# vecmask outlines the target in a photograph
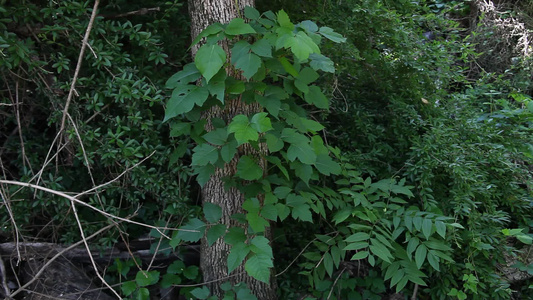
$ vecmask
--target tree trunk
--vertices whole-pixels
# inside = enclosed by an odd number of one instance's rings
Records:
[[[254,294],[261,300],[267,300],[276,299],[276,283],[273,275],[269,285],[254,279],[245,272],[243,264],[228,275],[227,256],[231,248],[221,238],[210,247],[204,237],[201,247],[201,261],[200,265],[205,281],[213,294],[221,298],[223,292],[219,285],[229,280],[233,284],[245,282]],[[243,213],[242,205],[245,199],[241,193],[235,188],[225,189],[222,179],[235,174],[238,160],[238,154],[236,157],[222,169],[217,169],[202,189],[203,203],[208,202],[216,204],[222,208],[223,214],[221,222],[229,227],[245,227],[231,218],[232,214]],[[189,13],[191,17],[191,34],[193,39],[204,29],[209,25],[216,22],[227,23],[232,19],[243,15],[242,10],[247,6],[254,6],[254,0],[189,0]],[[247,105],[238,99],[236,100],[226,101],[226,106],[223,110],[218,106],[213,107],[203,116],[208,120],[207,131],[212,129],[210,119],[216,117],[229,122],[235,115],[242,114],[249,115],[262,109],[258,104]],[[237,153],[258,156],[260,152],[250,147],[244,147]],[[230,56],[228,41],[222,41],[221,45],[228,55],[228,61]],[[198,49],[198,44],[192,48],[193,57]],[[271,240],[270,231],[265,232],[265,237]],[[238,74],[233,73],[228,75],[240,78]],[[233,72],[231,69],[226,72]]]

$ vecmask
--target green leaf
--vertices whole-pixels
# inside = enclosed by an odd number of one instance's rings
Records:
[[[221,219],[222,215],[222,209],[219,205],[212,203],[208,202],[204,202],[203,207],[204,214],[207,221],[211,223],[215,223],[219,221]]]
[[[259,11],[252,7],[248,6],[244,8],[244,13],[245,17],[249,19],[253,19],[256,20],[260,18],[260,14]]]
[[[299,76],[298,75],[298,73],[292,64],[284,57],[279,57],[278,59],[282,65],[285,71],[291,75],[295,77]]]
[[[411,191],[408,187],[404,186],[396,185],[392,184],[394,185],[391,185],[391,191],[394,193],[399,194],[403,194],[408,196],[409,197],[414,197],[413,193]]]
[[[159,281],[160,273],[159,271],[138,271],[136,275],[135,282],[136,282],[138,286],[143,287],[151,285],[156,283]]]
[[[271,246],[269,241],[266,237],[262,236],[257,236],[252,239],[250,247],[251,251],[257,254],[264,254],[271,258],[273,258],[273,254]]]
[[[209,297],[210,293],[209,289],[208,288],[204,286],[205,287],[197,288],[196,288],[190,292],[192,295],[196,297],[196,299],[206,299]]]
[[[439,262],[439,258],[433,254],[432,255],[431,250],[427,255],[427,259],[430,264],[436,271],[440,272]]]
[[[370,235],[368,233],[364,232],[360,232],[353,234],[346,238],[345,241],[349,243],[354,242],[365,241],[369,239],[370,239]]]
[[[125,296],[129,296],[130,295],[137,289],[137,285],[135,281],[130,281],[126,282],[121,285],[121,289]]]
[[[321,27],[319,30],[319,34],[336,43],[346,42],[346,38],[344,38],[341,34],[334,32],[334,30],[328,27]]]
[[[207,241],[209,246],[212,246],[216,241],[217,240],[225,234],[226,230],[226,226],[223,224],[218,224],[209,228],[207,234]]]
[[[225,30],[225,33],[229,35],[240,35],[245,34],[256,33],[256,31],[248,24],[246,24],[244,20],[240,18],[233,18],[227,26]]]
[[[249,141],[257,141],[259,136],[257,131],[251,125],[247,116],[243,115],[238,115],[233,118],[232,122],[228,126],[228,133],[235,133],[235,138],[239,144],[239,145],[245,143]]]
[[[189,266],[184,270],[183,274],[187,279],[194,280],[197,278],[199,271],[199,270],[198,266],[192,265],[190,266]]]
[[[210,83],[206,86],[210,94],[214,96],[222,103],[224,103],[225,91],[227,75],[225,69],[222,69],[211,79]]]
[[[287,40],[285,46],[290,48],[293,53],[300,61],[307,60],[310,54],[315,53],[320,53],[320,50],[315,42],[303,31],[299,31],[294,37]]]
[[[199,106],[203,105],[209,95],[209,91],[204,87],[194,85],[178,86],[173,92],[167,104],[165,112],[165,117],[163,122],[175,117],[180,114],[188,113],[192,110],[195,104]]]
[[[267,117],[268,113],[264,112],[262,112],[255,114],[251,119],[251,127],[255,129],[258,132],[263,133],[273,129],[272,127],[270,118]]]
[[[242,75],[248,79],[249,79],[255,75],[259,69],[261,65],[261,59],[255,54],[251,53],[247,53],[240,56],[240,57],[235,60],[235,67],[243,71]]]
[[[266,204],[262,207],[261,212],[261,216],[268,220],[275,221],[277,220],[277,210],[274,205],[275,204]]]
[[[196,54],[195,59],[195,64],[197,68],[202,74],[206,80],[207,84],[209,81],[214,75],[218,73],[226,61],[226,54],[222,48],[222,47],[217,44],[207,45],[207,44],[200,47]]]
[[[263,176],[263,170],[260,166],[256,164],[254,160],[248,156],[244,155],[239,160],[239,162],[237,166],[237,171],[236,175],[240,178],[251,181],[261,179]]]
[[[248,223],[252,229],[255,233],[260,233],[265,231],[265,227],[269,227],[269,222],[267,221],[256,212],[252,212],[254,213],[247,213],[246,215],[246,219]]]
[[[295,161],[291,163],[291,169],[294,169],[296,177],[300,179],[307,184],[308,184],[313,174],[313,171],[310,165],[308,165],[301,163],[297,161]]]
[[[237,141],[233,140],[232,140],[221,148],[220,153],[221,156],[224,162],[228,163],[232,160],[235,155],[237,151],[238,145]]]
[[[284,148],[284,143],[282,139],[278,136],[272,133],[266,133],[265,136],[266,141],[268,148],[271,153],[279,151]]]
[[[160,284],[163,289],[171,287],[172,285],[176,285],[181,284],[181,276],[174,274],[166,273],[168,274],[164,274],[161,280]]]
[[[203,136],[203,137],[206,141],[214,145],[216,145],[220,146],[225,144],[227,140],[228,136],[228,134],[225,128],[221,128],[210,131]]]
[[[377,256],[386,262],[391,263],[391,258],[393,258],[392,254],[390,252],[385,246],[375,239],[371,239],[371,243],[369,247],[369,248],[372,253],[373,254]]]
[[[327,253],[324,253],[323,258],[324,268],[325,266],[326,271],[331,278],[333,275],[333,260],[329,252],[325,252]]]
[[[334,73],[335,69],[333,61],[327,57],[321,54],[315,53],[313,53],[309,55],[311,69],[312,68],[315,70],[321,70],[325,72]]]
[[[302,163],[311,165],[315,163],[317,158],[316,154],[314,152],[312,147],[307,143],[300,143],[296,144],[291,144],[287,151],[287,157],[290,161],[294,161],[295,159],[299,159]]]
[[[415,253],[415,261],[418,269],[422,269],[421,268],[426,258],[427,254],[427,247],[422,244],[421,246],[420,244]]]
[[[140,288],[137,293],[137,295],[136,300],[149,300],[150,293],[148,289],[146,288]]]
[[[178,232],[177,237],[179,239],[188,242],[197,242],[203,237],[205,229],[205,223],[202,221],[196,218],[194,218],[189,221],[186,225],[182,226]]]
[[[290,211],[289,207],[281,203],[277,203],[279,204],[276,204],[277,213],[280,220],[281,221],[283,221],[290,213]]]
[[[267,283],[269,283],[271,273],[269,269],[273,267],[273,262],[271,258],[267,255],[263,254],[255,254],[248,259],[245,265],[245,269],[249,275],[258,280]]]
[[[265,39],[259,39],[251,46],[251,50],[256,54],[262,57],[271,58],[272,58],[272,45]]]
[[[302,21],[299,25],[300,27],[305,29],[305,30],[310,32],[314,32],[318,31],[318,26],[313,22],[309,20],[304,20],[306,21]]]
[[[170,89],[175,88],[180,85],[183,85],[190,82],[194,82],[200,78],[201,74],[194,64],[190,63],[186,65],[185,65],[183,69],[172,76],[168,79],[165,85],[166,88]]]
[[[233,245],[228,256],[227,261],[228,269],[228,273],[230,273],[238,267],[243,261],[246,257],[250,251],[249,247],[247,244],[243,243],[235,243],[237,244]]]
[[[200,166],[204,166],[208,164],[215,164],[217,161],[219,156],[218,153],[218,149],[206,143],[197,146],[193,149],[194,155],[193,153],[192,160],[192,165]]]
[[[185,264],[180,260],[176,260],[167,267],[167,273],[174,274],[181,274],[185,268]]]
[[[352,256],[350,260],[358,260],[363,259],[367,257],[368,257],[369,253],[368,251],[360,251],[358,252]]]
[[[365,248],[367,248],[369,245],[369,243],[365,241],[366,242],[359,242],[351,243],[344,247],[343,249],[344,251],[359,250]]]
[[[224,239],[227,244],[234,245],[238,243],[243,243],[245,242],[247,238],[243,228],[235,227],[231,227],[233,228],[229,228],[228,232],[226,234]]]
[[[308,93],[304,93],[304,100],[310,104],[314,105],[318,108],[324,109],[328,109],[329,107],[329,102],[325,95],[321,91],[320,87],[316,86],[309,86],[309,91]]]
[[[220,23],[214,23],[205,28],[197,37],[193,40],[191,45],[194,45],[198,43],[202,38],[212,35],[214,35],[224,30]]]
[[[302,204],[292,208],[292,216],[295,220],[299,219],[303,221],[307,221],[312,223],[312,215],[310,209],[310,207],[306,204]]]
[[[215,168],[213,165],[209,164],[204,166],[194,168],[194,171],[197,176],[196,179],[200,186],[203,187],[209,180],[212,174],[214,174]]]
[[[445,238],[446,232],[446,225],[441,221],[435,221],[436,230],[439,235],[443,238]]]
[[[422,227],[422,232],[426,239],[426,240],[429,239],[430,236],[432,231],[432,223],[431,219],[427,219],[427,218],[423,220]]]
[[[317,156],[316,161],[314,165],[320,173],[324,174],[324,175],[328,176],[331,174],[339,175],[340,174],[342,170],[340,166],[337,162],[333,161],[332,158],[325,154],[322,154]]]
[[[290,21],[289,17],[285,11],[284,10],[280,10],[277,14],[277,20],[281,27],[287,28],[288,29],[292,31],[294,28],[294,24]]]
[[[262,106],[265,107],[270,114],[275,117],[279,117],[278,116],[281,106],[281,101],[278,99],[274,97],[267,97],[257,94],[255,96],[256,101]]]

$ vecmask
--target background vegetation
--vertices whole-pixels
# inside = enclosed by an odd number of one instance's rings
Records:
[[[414,294],[421,299],[526,299],[532,296],[530,287],[533,270],[530,253],[532,217],[533,101],[532,51],[533,1],[417,1],[379,0],[321,1],[280,1],[257,2],[259,11],[284,9],[295,23],[308,19],[341,33],[347,39],[346,43],[321,43],[322,53],[335,63],[336,72],[321,74],[317,81],[330,100],[330,110],[308,111],[308,117],[326,126],[320,134],[343,167],[342,174],[309,178],[323,209],[313,208],[311,223],[294,215],[272,226],[275,236],[273,247],[280,299],[379,299],[397,292],[404,298]],[[23,5],[1,0],[0,21],[1,124],[0,137],[1,179],[32,183],[55,190],[78,193],[112,180],[131,167],[127,173],[103,188],[82,197],[83,201],[112,214],[155,226],[177,227],[190,218],[203,218],[197,183],[190,166],[195,145],[179,126],[162,122],[170,93],[164,82],[191,60],[188,53],[190,43],[186,2],[177,1],[107,1],[101,6],[83,60],[66,134],[57,137],[65,103],[92,7],[92,1],[23,1]],[[66,243],[78,242],[80,234],[68,200],[42,191],[2,183],[0,211],[0,238],[4,241],[20,240]],[[144,287],[201,281],[196,269],[183,269],[178,262],[142,281],[132,262],[118,262],[106,275],[109,282],[124,282],[119,291],[124,296],[147,297]],[[158,233],[145,227],[123,223],[101,235],[96,245],[103,248],[144,235],[160,237]],[[86,233],[93,233],[109,223],[107,218],[81,206],[78,210]],[[182,292],[206,299],[209,291],[184,287]],[[246,300],[244,287],[228,287],[228,291]],[[188,237],[161,241],[173,249]],[[508,275],[511,269],[523,271],[522,280],[512,280]],[[371,203],[357,202],[361,194]]]

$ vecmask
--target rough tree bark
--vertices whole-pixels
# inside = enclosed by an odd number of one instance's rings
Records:
[[[266,284],[252,278],[245,272],[243,264],[229,275],[227,271],[227,256],[231,248],[221,238],[210,247],[204,237],[202,241],[200,266],[203,273],[205,282],[212,282],[207,285],[214,295],[220,296],[224,294],[219,285],[224,282],[226,278],[233,283],[245,282],[255,295],[261,300],[277,299],[275,278],[271,276],[270,284]],[[225,189],[222,179],[227,176],[235,175],[238,157],[236,157],[222,169],[217,169],[215,173],[205,185],[202,190],[203,203],[209,202],[219,205],[223,212],[222,223],[230,227],[243,226],[230,218],[234,214],[243,212],[242,207],[245,197],[235,188]],[[189,0],[189,13],[191,17],[191,34],[193,39],[204,29],[209,25],[216,22],[227,23],[232,19],[241,16],[245,6],[254,6],[254,0]],[[247,105],[238,99],[236,100],[226,101],[227,105],[223,111],[217,105],[210,109],[204,117],[208,120],[207,131],[212,129],[209,119],[216,117],[229,122],[236,114],[244,114],[249,115],[262,109],[257,105]],[[247,147],[238,150],[239,154],[256,155],[260,154],[255,150]],[[220,44],[230,57],[228,41],[224,41]],[[192,48],[193,58],[199,48],[196,46]],[[266,232],[265,237],[271,240],[270,234]],[[228,74],[238,78],[239,74]]]

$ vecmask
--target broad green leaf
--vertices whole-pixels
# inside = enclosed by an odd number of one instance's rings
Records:
[[[291,75],[295,77],[299,76],[298,75],[298,73],[292,64],[284,57],[279,57],[278,59],[282,65],[285,71]]]
[[[281,221],[282,221],[287,218],[290,213],[290,208],[287,206],[281,203],[277,203],[279,204],[276,204],[277,213],[280,220]]]
[[[369,243],[365,241],[366,242],[357,242],[351,243],[344,247],[343,249],[344,251],[359,250],[365,248],[367,248],[369,245]]]
[[[253,180],[257,180],[263,177],[263,169],[258,165],[256,163],[253,159],[248,156],[244,155],[239,160],[239,162],[237,166],[237,171],[236,175],[240,178],[251,181]]]
[[[370,235],[368,233],[364,232],[360,232],[353,234],[346,238],[345,241],[350,243],[353,242],[365,241],[369,239],[370,239]]]
[[[429,239],[430,236],[432,231],[432,223],[431,219],[427,219],[427,218],[423,220],[422,227],[422,232],[426,239],[426,240]]]
[[[273,254],[271,246],[269,241],[266,237],[262,236],[257,236],[252,239],[250,246],[251,251],[257,254],[264,254],[271,258],[273,258]]]
[[[245,143],[249,141],[257,141],[259,136],[257,130],[253,129],[249,120],[247,116],[243,115],[238,115],[233,118],[232,122],[228,126],[228,133],[235,133],[235,138],[239,144],[239,145]]]
[[[320,87],[316,86],[312,85],[314,86],[309,86],[309,91],[308,93],[304,93],[304,97],[305,101],[316,106],[318,108],[324,109],[328,109],[329,107],[329,102],[325,95],[321,91]]]
[[[245,265],[245,269],[248,274],[254,278],[265,283],[269,283],[271,273],[269,269],[273,267],[273,262],[271,258],[267,255],[263,254],[256,254],[249,257]]]
[[[325,128],[323,125],[318,122],[306,118],[300,117],[301,124],[306,128],[306,131],[313,132],[317,132]],[[320,138],[319,136],[316,137]],[[327,149],[326,152],[324,153],[327,153]],[[322,145],[323,147],[323,142]]]
[[[242,75],[248,79],[249,79],[255,75],[259,69],[261,65],[261,59],[256,54],[252,53],[247,53],[240,56],[240,57],[235,60],[235,67],[243,71]]]
[[[333,260],[330,253],[329,252],[325,252],[327,253],[324,253],[323,258],[324,268],[325,266],[326,271],[331,278],[333,275]]]
[[[352,256],[350,260],[358,260],[363,259],[367,257],[368,257],[369,253],[368,251],[360,251],[358,252]]]
[[[258,132],[263,133],[273,129],[271,123],[270,118],[267,117],[268,113],[264,112],[262,112],[255,114],[251,119],[251,126]]]
[[[167,267],[167,273],[174,274],[181,274],[185,268],[185,264],[180,260],[176,260]]]
[[[300,179],[307,184],[308,184],[313,174],[312,166],[301,163],[299,161],[295,161],[291,163],[291,169],[294,169],[296,177]]]
[[[233,140],[232,140],[221,148],[220,150],[220,154],[224,162],[228,163],[232,160],[235,155],[237,151],[238,145],[237,141]]]
[[[197,176],[196,179],[200,186],[203,187],[209,180],[211,176],[214,172],[215,171],[215,167],[213,165],[209,164],[204,166],[194,168],[194,171]]]
[[[303,31],[299,31],[293,38],[287,40],[285,46],[290,48],[293,53],[300,61],[307,60],[311,53],[320,53],[320,50],[315,42]]]
[[[226,230],[226,226],[223,224],[218,224],[209,228],[207,234],[207,241],[209,246],[212,246],[216,241],[217,240],[225,234]]]
[[[311,165],[315,163],[317,158],[317,157],[312,148],[309,144],[305,143],[301,143],[297,144],[291,144],[287,151],[287,157],[290,161],[294,161],[295,159],[299,159],[302,163]]]
[[[265,136],[266,141],[268,148],[271,153],[276,152],[284,148],[284,143],[281,139],[281,138],[276,135],[272,133],[266,133]]]
[[[429,263],[436,271],[440,272],[439,259],[439,258],[430,252],[427,255],[427,259]]]
[[[204,214],[207,221],[211,223],[216,223],[221,219],[222,215],[222,209],[219,205],[208,202],[204,202],[203,207]]]
[[[197,37],[193,40],[191,45],[194,45],[198,43],[201,39],[210,35],[214,35],[224,30],[221,24],[219,23],[214,23],[205,28]]]
[[[180,114],[186,113],[192,110],[195,104],[201,106],[207,99],[209,95],[209,91],[204,87],[194,85],[178,86],[173,92],[167,104],[165,112],[165,117],[163,122],[175,117]]]
[[[228,232],[226,234],[224,239],[227,244],[234,245],[238,243],[243,243],[245,242],[247,238],[243,228],[235,227],[231,227],[233,228],[229,228]]]
[[[395,262],[393,263],[387,267],[387,270],[385,274],[383,279],[385,280],[389,280],[398,270],[400,266],[400,264],[399,262]]]
[[[204,135],[203,136],[204,139],[211,144],[220,146],[225,144],[227,140],[228,136],[227,130],[224,128],[219,128],[209,132]]]
[[[248,6],[244,8],[244,13],[245,17],[249,19],[253,19],[256,20],[260,18],[260,14],[259,11],[252,7]]]
[[[298,24],[302,29],[303,27],[306,31],[313,32],[319,31],[318,30],[318,26],[313,22],[309,20],[304,20],[306,21],[303,21],[299,24]]]
[[[391,284],[391,287],[395,286],[397,284],[405,277],[405,273],[404,269],[400,269],[392,276],[390,286]]]
[[[421,268],[426,258],[427,254],[427,250],[426,246],[422,244],[421,246],[420,244],[415,253],[415,259],[416,265],[418,269],[422,269]]]
[[[346,42],[346,38],[344,38],[341,34],[334,32],[334,30],[328,27],[321,27],[319,30],[319,34],[336,43]]]
[[[290,21],[289,17],[285,11],[284,10],[280,10],[277,14],[277,20],[281,27],[287,28],[288,29],[292,31],[294,28],[294,24]]]
[[[256,33],[256,31],[248,24],[246,24],[244,20],[240,18],[233,18],[227,26],[225,30],[225,33],[229,35],[240,35],[245,34]]]
[[[335,245],[331,247],[330,251],[334,264],[336,268],[339,268],[341,259],[341,252],[340,248]]]
[[[262,57],[272,58],[272,45],[265,39],[260,39],[254,43],[251,47],[252,52]]]
[[[408,196],[409,197],[414,197],[413,193],[411,191],[408,187],[404,186],[396,185],[391,185],[391,191],[397,194],[403,194]]]
[[[423,218],[419,216],[415,216],[413,219],[413,224],[416,230],[421,231],[424,218],[423,220]]]
[[[183,69],[172,76],[168,79],[165,85],[166,88],[171,89],[176,87],[180,85],[183,85],[190,82],[194,82],[200,78],[201,77],[201,73],[199,71],[193,63],[188,63],[190,64],[185,65]]]
[[[172,286],[172,285],[176,285],[181,284],[182,280],[181,281],[181,276],[179,275],[167,273],[168,274],[164,274],[160,282],[161,288],[168,288]]]
[[[136,299],[137,300],[149,300],[150,293],[148,289],[146,288],[139,288],[139,289],[136,294],[137,294]]]
[[[269,227],[269,222],[267,221],[256,212],[251,212],[253,213],[247,213],[246,215],[246,219],[248,223],[252,229],[255,233],[260,233],[265,231],[265,227]]]
[[[315,70],[321,70],[325,72],[334,73],[335,69],[333,61],[327,57],[321,54],[313,53],[309,55],[311,69],[312,68]]]
[[[228,272],[229,273],[230,273],[238,267],[243,261],[246,257],[250,251],[249,247],[247,244],[243,243],[237,243],[233,245],[227,258]]]
[[[392,254],[390,252],[387,248],[387,247],[375,239],[370,239],[371,241],[369,248],[372,253],[373,254],[377,256],[383,260],[389,263],[391,263],[391,258],[393,258]]]
[[[181,240],[188,242],[197,242],[203,237],[205,229],[205,223],[202,221],[196,218],[190,220],[187,224],[181,227],[180,228],[176,237]]]
[[[436,230],[439,235],[443,238],[445,238],[446,232],[446,226],[444,222],[440,221],[435,221]]]
[[[199,271],[199,267],[194,265],[190,265],[192,266],[188,266],[184,271],[183,274],[187,279],[194,280],[197,278]]]
[[[218,73],[226,61],[226,54],[222,48],[222,47],[217,44],[207,45],[207,44],[200,47],[196,54],[195,59],[195,64],[197,68],[202,74],[206,80],[207,84],[209,81],[214,75]]]
[[[137,272],[135,280],[138,286],[143,287],[151,285],[156,283],[159,281],[160,273],[159,271],[142,271],[142,270]]]
[[[350,216],[352,215],[352,208],[344,208],[336,213],[332,219],[335,223],[337,225],[345,220]]]
[[[222,103],[224,103],[225,89],[227,75],[225,69],[221,69],[211,80],[209,84],[206,86],[210,94],[214,96]]]
[[[268,220],[275,221],[277,220],[277,210],[274,205],[275,204],[266,204],[262,207],[261,212],[261,216]]]
[[[183,135],[190,135],[191,129],[191,125],[190,123],[178,122],[177,123],[173,123],[171,126],[171,130],[170,135],[172,137],[177,137]]]
[[[266,108],[266,110],[273,116],[277,118],[281,107],[281,101],[278,99],[274,97],[267,97],[257,94],[255,96],[256,101],[262,106]]]
[[[332,158],[325,154],[322,154],[317,156],[316,161],[314,165],[320,173],[325,174],[323,175],[330,176],[328,175],[333,174],[337,175],[340,174],[342,170],[339,164],[331,159]]]
[[[194,155],[193,153],[192,160],[192,165],[200,166],[204,166],[208,164],[215,164],[217,161],[219,156],[218,153],[218,149],[206,143],[197,146],[193,149]]]
[[[137,285],[135,281],[130,281],[126,282],[121,285],[121,289],[125,296],[129,296],[130,295],[137,289]]]
[[[292,208],[292,216],[295,220],[298,219],[305,221],[312,222],[312,215],[310,209],[310,208],[307,204],[303,204]]]
[[[208,288],[204,286],[204,287],[195,288],[195,289],[191,291],[191,294],[197,298],[195,299],[206,299],[209,297],[210,293],[209,289]]]

